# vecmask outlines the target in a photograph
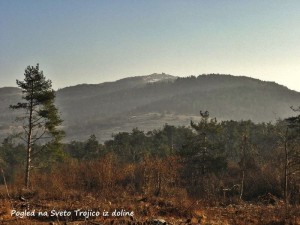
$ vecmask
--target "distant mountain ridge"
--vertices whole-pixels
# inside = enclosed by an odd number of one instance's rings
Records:
[[[112,133],[117,133],[121,131],[129,131],[133,128],[137,127],[143,130],[150,130],[160,128],[166,123],[176,125],[183,125],[188,126],[191,119],[196,120],[199,115],[199,110],[208,110],[212,116],[220,120],[246,120],[250,119],[256,122],[268,122],[294,115],[289,106],[300,106],[300,94],[274,82],[268,82],[246,77],[240,77],[229,75],[213,74],[194,76],[183,78],[165,74],[155,74],[125,78],[114,82],[107,82],[99,84],[82,84],[61,89],[57,91],[56,103],[61,113],[67,135],[67,140],[79,140],[86,139],[89,135],[94,134],[102,141],[110,138]],[[5,136],[8,132],[12,132],[14,126],[12,122],[17,113],[7,109],[9,105],[20,101],[21,91],[17,88],[0,88],[0,138]]]

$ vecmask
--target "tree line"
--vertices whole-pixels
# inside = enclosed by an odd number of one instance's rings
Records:
[[[250,121],[218,121],[214,118],[210,118],[208,112],[201,112],[201,121],[191,121],[191,127],[178,127],[166,124],[163,128],[145,132],[136,128],[129,132],[121,132],[113,135],[112,139],[100,144],[95,135],[91,135],[86,141],[73,141],[62,145],[60,154],[42,154],[37,158],[33,158],[32,167],[41,172],[50,171],[60,165],[91,166],[89,177],[98,170],[99,162],[103,162],[107,157],[114,162],[110,165],[120,168],[134,168],[132,178],[123,177],[122,185],[138,187],[143,186],[140,182],[148,176],[158,187],[152,193],[161,193],[162,184],[168,183],[164,191],[167,192],[173,185],[186,191],[189,196],[204,198],[224,195],[223,191],[227,190],[226,197],[236,191],[235,195],[245,200],[252,200],[269,193],[282,199],[287,194],[289,198],[299,202],[299,170],[300,166],[299,155],[299,132],[285,120],[281,120],[274,124],[270,123],[254,123]],[[9,180],[13,182],[14,178],[14,173],[24,162],[26,146],[17,142],[11,137],[4,140],[0,148],[0,156],[7,175],[10,175]],[[100,184],[109,182],[105,180],[97,181],[92,177],[86,189],[96,190]],[[151,168],[147,172],[152,173],[157,170],[156,174],[148,175],[144,174],[136,175],[145,172],[144,166],[151,164]],[[40,149],[43,147],[37,144],[33,148]],[[172,178],[163,177],[171,174],[175,176]],[[164,163],[171,163],[166,169]],[[236,190],[229,190],[234,186]],[[111,176],[116,176],[112,171]],[[133,191],[143,191],[138,189]],[[78,173],[78,179],[81,179]]]

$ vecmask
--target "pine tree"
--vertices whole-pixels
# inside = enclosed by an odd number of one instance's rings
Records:
[[[25,185],[28,189],[30,185],[30,174],[32,166],[32,159],[37,156],[43,151],[48,150],[55,151],[57,152],[60,146],[60,142],[63,136],[64,132],[57,128],[62,122],[59,116],[58,111],[54,104],[55,97],[55,93],[52,87],[52,82],[46,79],[42,71],[39,71],[39,63],[34,67],[29,65],[25,70],[24,76],[25,76],[24,81],[16,81],[17,85],[22,89],[23,96],[22,97],[23,101],[19,102],[15,105],[11,105],[10,108],[14,109],[23,110],[23,116],[18,118],[18,121],[23,121],[23,131],[21,137],[25,142],[27,152],[25,174]],[[38,144],[42,145],[42,148],[34,148]]]

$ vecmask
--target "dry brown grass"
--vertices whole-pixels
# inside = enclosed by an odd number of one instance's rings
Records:
[[[176,201],[157,197],[143,199],[136,197],[135,198],[123,199],[100,200],[92,196],[85,196],[82,201],[61,201],[57,200],[53,201],[46,200],[34,201],[30,201],[30,209],[49,211],[53,209],[60,210],[74,210],[80,208],[83,210],[91,209],[100,211],[104,209],[111,212],[115,209],[124,209],[135,212],[134,221],[149,221],[155,218],[163,218],[171,224],[180,224],[190,220],[190,224],[223,225],[250,225],[254,224],[263,225],[278,225],[282,224],[296,225],[300,225],[300,206],[294,206],[290,208],[290,214],[288,220],[284,222],[284,205],[254,205],[250,204],[232,205],[225,207],[206,207],[196,202],[187,199],[184,204],[180,205]],[[78,224],[84,224],[84,218],[78,218],[74,217],[66,218],[62,217],[42,218],[33,218],[17,219],[10,216],[10,212],[11,208],[8,200],[0,200],[0,221],[4,224],[48,224],[52,221],[62,225],[64,221],[68,221],[68,224],[72,224],[71,222],[78,221]],[[122,220],[130,221],[130,217],[111,217],[105,218],[101,215],[100,217],[88,219],[88,221],[92,221],[100,223],[107,222],[114,220],[115,224],[121,224]],[[20,202],[14,200],[14,204],[20,211],[22,209]]]
[[[15,180],[7,186],[11,197],[7,196],[7,191],[4,186],[0,186],[0,224],[47,224],[51,222],[68,221],[69,225],[73,221],[79,221],[78,224],[84,224],[84,218],[72,217],[39,217],[19,219],[10,215],[12,208],[21,211],[25,209],[40,211],[63,210],[73,211],[77,209],[100,211],[106,210],[111,212],[117,209],[123,209],[127,211],[134,211],[134,221],[150,221],[156,218],[162,218],[173,224],[185,224],[188,220],[192,224],[200,224],[213,225],[217,224],[244,225],[256,224],[263,225],[278,225],[283,224],[300,225],[300,206],[290,206],[288,220],[284,221],[285,215],[284,204],[279,200],[273,205],[264,205],[259,203],[247,204],[240,201],[222,206],[216,197],[213,203],[190,198],[185,188],[177,184],[180,178],[178,170],[180,168],[176,158],[157,159],[149,158],[136,164],[119,164],[112,154],[101,159],[87,162],[70,161],[52,168],[47,171],[32,171],[32,189],[28,190],[22,189],[23,178],[21,173],[16,172]],[[121,224],[121,220],[130,220],[130,217],[108,218],[101,216],[88,220],[104,224],[114,220],[114,224]],[[19,201],[20,196],[26,197],[26,201]]]

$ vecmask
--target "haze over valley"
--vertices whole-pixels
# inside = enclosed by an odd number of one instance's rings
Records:
[[[131,131],[134,127],[146,131],[162,128],[164,124],[189,126],[191,120],[198,121],[200,110],[208,110],[211,116],[221,120],[251,120],[255,122],[274,122],[278,119],[285,118],[294,114],[290,107],[299,105],[300,99],[300,93],[274,82],[268,82],[242,76],[236,76],[217,74],[200,75],[183,78],[165,74],[155,74],[150,75],[130,77],[115,81],[96,84],[81,84],[60,89],[57,92],[56,104],[64,121],[62,126],[66,132],[66,141],[75,140],[85,140],[93,133],[101,142],[110,139],[112,135],[122,131]],[[0,132],[2,140],[9,133],[16,132],[15,116],[18,112],[9,109],[9,105],[21,100],[21,92],[18,88],[6,87],[0,89],[0,109],[1,115]]]

